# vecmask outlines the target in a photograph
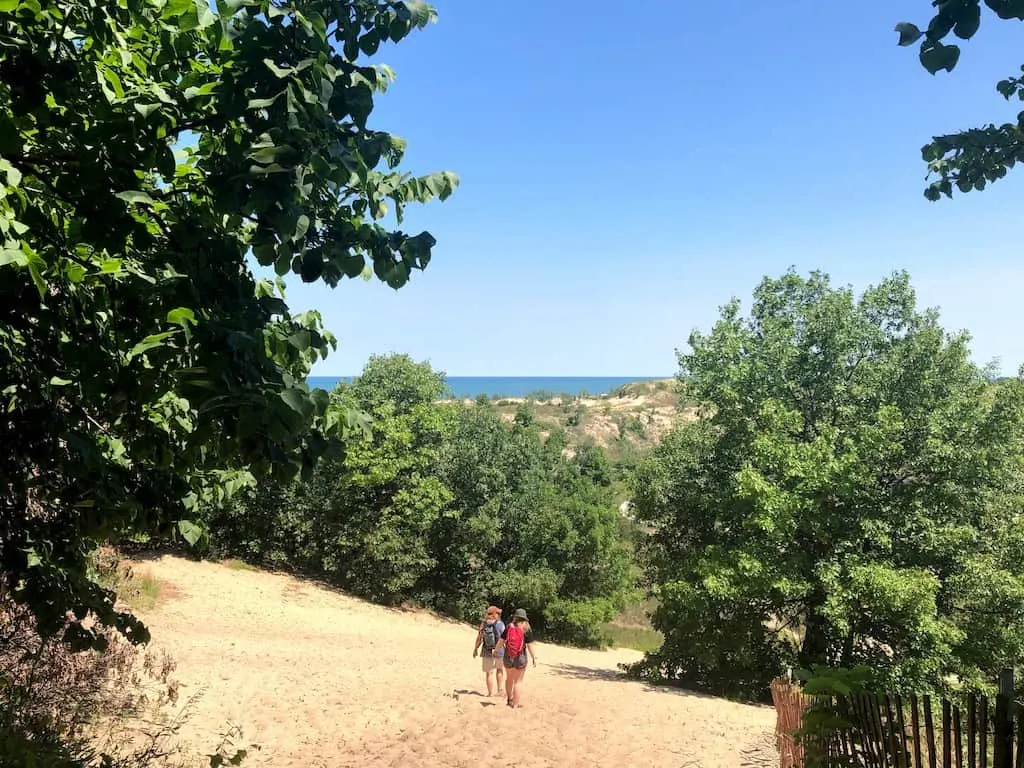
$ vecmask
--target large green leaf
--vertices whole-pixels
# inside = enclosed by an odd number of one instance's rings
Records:
[[[955,45],[945,45],[941,43],[926,42],[922,46],[920,54],[920,60],[923,66],[933,75],[940,70],[952,71],[959,59],[961,49]]]
[[[294,411],[305,416],[310,412],[311,406],[307,393],[297,389],[286,389],[281,392],[281,399]]]
[[[115,196],[127,202],[134,204],[143,204],[152,205],[156,203],[151,196],[145,192],[137,190],[127,190],[129,191],[118,192]]]
[[[22,178],[22,173],[11,164],[9,160],[0,157],[0,169],[4,174],[6,178],[6,181],[9,186],[16,187],[20,185]]]
[[[966,5],[962,10],[960,15],[953,29],[954,34],[958,37],[965,40],[972,38],[977,32],[980,26],[981,14],[980,6],[975,3]]]
[[[407,18],[412,24],[418,27],[422,27],[435,20],[436,16],[435,12],[432,6],[421,0],[404,0],[404,2],[399,2],[397,5],[399,13],[403,18]]]
[[[899,39],[898,44],[901,46],[908,46],[919,40],[924,34],[915,24],[904,22],[896,24],[895,29],[899,34]]]
[[[151,334],[133,346],[128,352],[125,358],[126,362],[129,362],[135,358],[149,351],[163,346],[179,332],[177,331],[168,331],[155,334]]]
[[[201,541],[205,534],[203,527],[192,520],[183,519],[178,521],[178,530],[184,540],[191,546],[195,546]]]
[[[197,321],[193,310],[183,307],[178,307],[167,313],[167,321],[171,323],[186,326],[190,324],[194,325]]]

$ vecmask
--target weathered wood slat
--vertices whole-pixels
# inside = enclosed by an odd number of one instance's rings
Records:
[[[884,753],[884,749],[880,739],[880,734],[876,726],[876,722],[875,701],[874,697],[867,695],[860,696],[862,712],[871,750],[874,768],[884,768],[885,764]]]
[[[849,697],[842,696],[838,698],[839,715],[847,722],[847,726],[843,728],[842,733],[844,740],[844,754],[851,759],[855,763],[858,755],[858,751],[856,735],[855,720],[851,709]]]
[[[861,697],[863,711],[869,734],[874,759],[874,763],[877,768],[886,768],[885,750],[877,720],[877,700],[873,695],[865,694]]]
[[[889,739],[886,731],[886,727],[883,723],[881,714],[883,703],[882,697],[872,696],[872,713],[875,720],[880,750],[883,757],[883,765],[887,768],[896,768],[892,763],[893,757]]]
[[[981,768],[988,768],[989,763],[988,756],[988,739],[989,719],[988,702],[987,697],[982,696],[980,700],[979,725],[979,746],[980,764]]]
[[[864,696],[858,693],[850,696],[850,702],[854,712],[854,716],[860,738],[861,753],[864,760],[864,764],[870,768],[877,768],[881,765],[877,754],[874,750],[874,740],[871,730],[871,725],[867,717],[867,711],[864,706]]]
[[[1009,668],[1001,672],[999,679],[999,686],[995,710],[993,762],[994,768],[1012,768],[1013,762],[1013,711],[1012,707],[1014,694],[1013,673]]]
[[[904,704],[901,696],[897,695],[894,700],[897,718],[897,725],[899,732],[899,746],[901,753],[901,757],[905,768],[913,768],[911,760],[911,755],[907,743],[907,735],[904,711]]]
[[[921,738],[919,715],[918,699],[916,695],[912,695],[910,700],[911,712],[911,722],[915,768],[924,768],[922,761]]]
[[[951,749],[951,716],[950,701],[943,699],[942,704],[942,762],[943,768],[952,768]]]
[[[927,742],[929,768],[937,768],[936,751],[936,747],[932,709],[930,696],[926,695],[923,698],[926,734]]]
[[[847,729],[844,727],[837,727],[830,737],[830,743],[826,745],[827,754],[831,756],[834,755],[841,757],[848,761],[850,755],[849,746],[847,739]],[[842,696],[837,696],[830,697],[830,706],[833,712],[842,718],[842,707],[841,702]]]
[[[1024,768],[1024,706],[1017,704],[1014,707],[1016,718],[1017,748],[1015,759],[1015,768]]]
[[[893,712],[892,699],[887,694],[883,698],[886,720],[886,734],[890,752],[895,768],[906,768],[901,749],[900,749],[895,717]]]
[[[968,696],[967,705],[968,709],[967,718],[967,758],[969,767],[973,768],[977,765],[976,760],[976,734],[977,730],[976,709],[976,697],[973,693]]]
[[[955,745],[956,763],[957,768],[964,768],[964,760],[963,745],[961,729],[961,712],[959,706],[953,706],[953,736]]]

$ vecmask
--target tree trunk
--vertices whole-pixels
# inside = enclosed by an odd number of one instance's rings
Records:
[[[820,602],[816,606],[808,606],[805,622],[805,633],[799,656],[799,663],[806,668],[813,664],[820,664],[827,663],[828,642],[826,633],[827,625],[819,610]]]
[[[852,626],[844,638],[840,665],[845,668],[852,667],[855,635]]]

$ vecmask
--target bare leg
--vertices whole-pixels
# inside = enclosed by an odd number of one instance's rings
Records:
[[[512,705],[514,693],[516,677],[515,674],[515,670],[511,668],[506,668],[505,673],[505,685],[506,695],[509,705]]]
[[[522,682],[525,675],[525,668],[517,671],[516,678],[516,684],[513,693],[513,707],[518,708],[521,704],[521,695]]]
[[[500,695],[503,690],[505,690],[505,684],[504,677],[505,677],[503,661],[499,660],[496,673],[497,685],[495,694]],[[490,687],[489,690],[489,696],[490,694]]]
[[[485,680],[487,692],[488,697],[492,696],[494,691],[494,677],[495,675],[493,669],[487,669],[485,672]]]

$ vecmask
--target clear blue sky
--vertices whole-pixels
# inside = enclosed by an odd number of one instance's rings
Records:
[[[910,270],[922,304],[940,307],[947,328],[971,330],[978,362],[1000,357],[1007,374],[1024,362],[1024,267],[1017,233],[1024,169],[983,192],[931,204],[922,197],[925,169],[918,150],[933,135],[1012,117],[1021,106],[1007,103],[994,91],[996,81],[1019,70],[1024,29],[984,11],[982,28],[953,73],[931,77],[917,62],[916,49],[898,49],[893,24],[905,20],[926,25],[932,9],[928,0],[895,0],[849,4],[808,0],[728,3],[654,0],[524,3],[439,0],[440,21],[377,56],[395,69],[399,78],[375,109],[370,124],[409,140],[405,169],[418,173],[449,169],[461,175],[461,188],[450,200],[411,210],[405,230],[429,229],[438,239],[432,264],[400,291],[355,279],[332,290],[293,282],[288,297],[294,308],[318,308],[340,341],[339,350],[313,372],[322,376],[356,373],[371,353],[407,352],[452,375],[662,375],[676,372],[675,353],[694,327],[708,328],[730,296],[746,299],[762,275],[821,268],[839,283],[862,287],[901,267]]]

